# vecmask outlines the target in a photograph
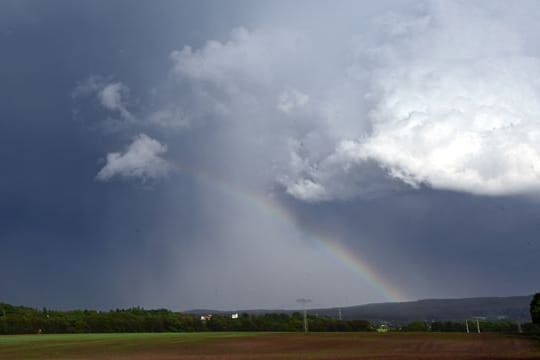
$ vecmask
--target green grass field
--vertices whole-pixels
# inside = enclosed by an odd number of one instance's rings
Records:
[[[127,359],[131,360],[146,359],[333,359],[496,359],[540,359],[540,347],[538,341],[523,337],[494,334],[414,333],[390,333],[386,334],[366,333],[313,333],[306,335],[298,333],[208,333],[164,333],[29,335],[0,336],[0,359]]]

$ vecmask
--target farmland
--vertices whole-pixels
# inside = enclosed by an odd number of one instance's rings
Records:
[[[307,335],[299,333],[272,333],[226,332],[208,333],[155,333],[121,334],[74,334],[52,335],[14,335],[0,336],[0,359],[158,359],[349,359],[540,359],[540,344],[535,340],[524,337],[496,334],[426,333],[311,333]]]

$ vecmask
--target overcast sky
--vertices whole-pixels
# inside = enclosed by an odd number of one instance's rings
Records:
[[[37,307],[64,308],[166,307],[177,310],[195,309],[296,308],[296,298],[311,298],[314,308],[423,298],[522,295],[539,290],[540,222],[540,60],[538,2],[454,1],[381,1],[375,5],[356,1],[138,1],[6,0],[0,4],[0,301]]]

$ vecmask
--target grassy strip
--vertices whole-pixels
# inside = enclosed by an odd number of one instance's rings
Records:
[[[127,353],[157,347],[165,347],[177,344],[185,344],[239,337],[254,336],[256,334],[243,332],[233,333],[223,332],[211,333],[115,333],[93,334],[54,334],[32,335],[10,335],[0,336],[0,359],[33,359],[74,358],[83,357],[90,354],[108,356],[121,353]]]

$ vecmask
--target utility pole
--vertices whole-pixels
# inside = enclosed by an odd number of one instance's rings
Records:
[[[303,312],[304,328],[304,332],[307,333],[308,331],[307,313],[306,310],[306,304],[311,302],[311,299],[301,298],[296,300],[297,303],[301,303],[303,308]]]

